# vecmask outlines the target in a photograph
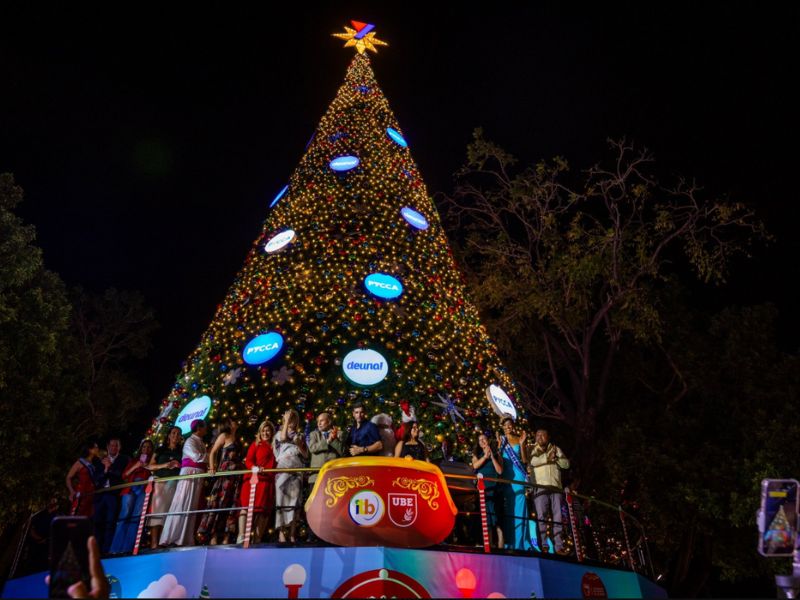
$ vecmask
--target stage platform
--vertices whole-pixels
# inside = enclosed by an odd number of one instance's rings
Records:
[[[258,597],[337,598],[400,597],[520,597],[666,598],[665,591],[645,578],[629,571],[587,565],[558,557],[529,557],[429,549],[404,549],[380,547],[280,547],[273,545],[259,545],[246,549],[236,546],[196,547],[149,552],[136,556],[105,559],[103,564],[112,586],[112,597],[133,598],[195,598]],[[7,581],[3,593],[4,598],[48,597],[43,573]],[[286,583],[297,585],[302,580],[301,587],[287,587]]]

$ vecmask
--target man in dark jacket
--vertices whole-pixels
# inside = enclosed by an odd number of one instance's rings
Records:
[[[346,442],[346,446],[349,450],[350,456],[371,455],[378,455],[383,446],[377,426],[367,419],[365,411],[362,404],[356,404],[353,408],[353,415],[355,422],[351,427]]]
[[[94,514],[95,532],[100,549],[103,554],[108,553],[114,536],[118,509],[119,491],[102,492],[103,489],[123,483],[123,473],[129,461],[129,457],[121,453],[121,443],[119,438],[111,437],[107,445],[107,455],[95,465],[95,484],[96,492],[94,496]]]

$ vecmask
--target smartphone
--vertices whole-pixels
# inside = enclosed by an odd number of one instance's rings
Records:
[[[60,516],[54,518],[51,525],[50,556],[50,573],[49,598],[65,598],[69,597],[67,589],[82,579],[89,590],[90,582],[89,561],[87,543],[88,539],[93,533],[92,523],[88,517],[82,516]]]
[[[798,481],[793,479],[763,479],[761,487],[761,504],[758,516],[759,539],[758,550],[763,556],[772,557],[779,557],[792,556],[797,540],[798,510],[800,506],[800,496],[798,496]]]

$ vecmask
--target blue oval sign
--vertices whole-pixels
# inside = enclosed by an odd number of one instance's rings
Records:
[[[407,143],[403,136],[396,130],[394,128],[388,127],[386,130],[388,136],[396,143],[403,148],[407,147]]]
[[[354,156],[340,156],[330,161],[329,165],[332,170],[340,172],[351,170],[357,166],[360,162],[358,158]]]
[[[365,288],[372,294],[383,299],[394,299],[400,296],[403,291],[403,287],[400,281],[390,275],[379,273],[374,273],[367,276],[364,281]]]
[[[429,227],[429,223],[424,215],[409,207],[405,207],[400,210],[402,216],[409,224],[418,229],[425,230]]]
[[[289,189],[289,185],[288,184],[282,188],[272,201],[269,206],[269,208],[271,208],[281,200]]]
[[[259,365],[265,363],[275,357],[280,351],[283,345],[283,338],[278,332],[270,332],[268,333],[259,335],[252,339],[246,346],[243,352],[243,358],[245,362],[251,365]]]

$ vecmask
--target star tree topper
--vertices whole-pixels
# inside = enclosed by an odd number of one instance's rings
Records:
[[[376,38],[373,30],[375,25],[352,20],[351,22],[352,28],[345,26],[345,33],[337,33],[331,34],[335,37],[346,40],[345,47],[355,46],[356,49],[361,55],[367,50],[377,53],[376,45],[388,46],[387,43]]]

